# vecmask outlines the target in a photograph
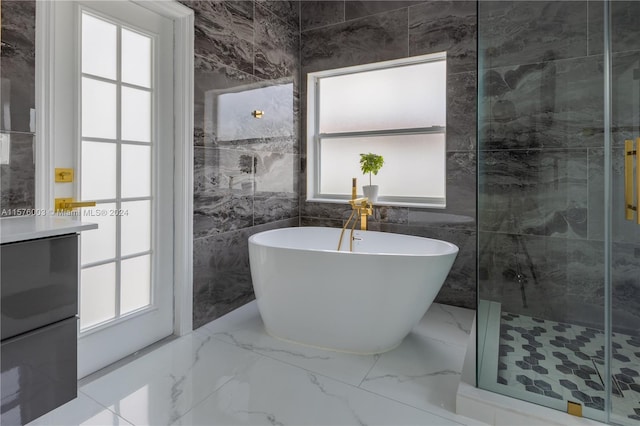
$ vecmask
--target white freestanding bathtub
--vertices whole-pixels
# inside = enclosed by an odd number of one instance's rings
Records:
[[[345,231],[341,252],[336,251],[341,229],[317,227],[297,227],[273,230],[255,234],[249,238],[250,266],[258,307],[267,332],[277,338],[332,350],[363,354],[381,353],[395,348],[419,321],[432,303],[450,270],[459,248],[449,242],[397,234],[368,231],[355,231],[353,252],[349,252],[349,230]]]

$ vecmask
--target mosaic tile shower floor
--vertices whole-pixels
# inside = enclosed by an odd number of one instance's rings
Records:
[[[604,411],[604,384],[602,379],[604,370],[604,335],[602,331],[581,326],[562,323],[504,312],[501,316],[500,329],[500,349],[497,382],[551,398],[580,402],[589,407]],[[612,341],[613,351],[612,367],[614,376],[612,386],[614,395],[612,399],[613,413],[635,420],[640,422],[640,338],[614,333]]]

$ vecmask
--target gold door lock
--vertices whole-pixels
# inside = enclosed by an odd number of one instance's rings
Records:
[[[73,198],[56,198],[54,201],[54,212],[66,212],[70,211],[75,208],[84,207],[91,207],[96,206],[96,201],[73,201]]]
[[[66,183],[73,182],[74,176],[74,170],[71,168],[55,168],[55,182],[64,182]]]

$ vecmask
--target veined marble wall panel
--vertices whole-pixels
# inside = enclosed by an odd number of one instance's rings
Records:
[[[20,214],[35,207],[35,178],[34,155],[35,121],[35,16],[36,2],[31,0],[5,0],[0,3],[1,10],[1,34],[2,46],[0,56],[0,130],[2,157],[0,167],[1,175],[0,216],[12,216]]]
[[[477,65],[476,45],[477,25],[476,9],[477,5],[475,1],[470,1],[448,0],[450,1],[429,1],[409,8],[409,52],[410,56],[446,51],[448,74],[454,74],[462,72],[476,71]]]
[[[482,1],[479,10],[479,54],[483,59],[484,68],[492,68],[504,66],[533,64],[548,61],[587,56],[588,20],[587,16],[588,2],[584,1]]]
[[[338,68],[406,57],[408,53],[408,32],[407,28],[408,8],[393,11],[301,32],[301,63],[304,81],[308,72]],[[302,3],[302,11],[306,9],[306,4]]]
[[[29,210],[34,208],[35,191],[34,134],[8,133],[1,132],[0,139],[3,149],[8,146],[8,155],[7,162],[0,165],[0,216],[9,216],[24,215]]]
[[[197,328],[245,304],[254,299],[249,265],[248,248],[248,238],[258,232],[285,227],[297,226],[298,219],[294,218],[227,232],[196,239],[194,245],[194,328]]]
[[[25,132],[35,132],[34,112],[35,100],[35,1],[29,0],[5,0],[0,4],[2,9],[2,47],[0,56],[2,63],[0,71],[1,86],[0,102],[1,106],[0,119],[0,130],[4,131]]]
[[[254,1],[227,1],[208,0],[186,1],[181,2],[194,10],[195,18],[195,57],[202,57],[250,74],[253,74],[254,54]]]
[[[581,148],[586,146],[599,147],[603,145],[603,89],[604,85],[601,55],[494,68],[480,70],[483,96],[480,100],[479,124],[480,149]]]
[[[292,1],[233,1],[201,0],[182,2],[194,10],[195,14],[194,210],[194,326],[198,327],[253,299],[246,245],[247,237],[259,230],[298,225],[299,111],[299,3]],[[254,118],[251,113],[257,110],[265,111],[262,119]]]
[[[309,0],[307,1],[301,2],[301,21],[300,31],[306,31],[315,28],[331,25],[345,21],[345,1],[325,0]]]
[[[582,324],[602,329],[604,317],[602,300],[604,289],[604,247],[601,241],[594,241],[553,237],[481,232],[479,239],[479,286],[480,298],[499,301],[504,311],[521,313],[540,318],[563,322]],[[518,273],[523,277],[518,280]]]

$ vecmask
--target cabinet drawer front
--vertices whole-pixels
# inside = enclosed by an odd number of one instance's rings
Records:
[[[77,315],[78,307],[77,299],[78,285],[78,238],[76,234],[5,244],[0,247],[1,283],[0,299],[1,329],[1,340]]]
[[[2,424],[24,424],[75,398],[77,393],[77,318],[74,317],[1,342],[1,368],[0,385],[2,398],[1,403]]]

